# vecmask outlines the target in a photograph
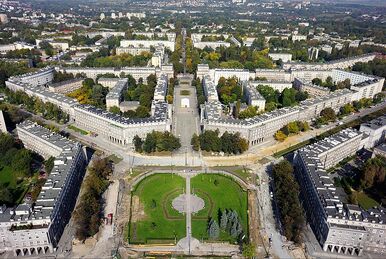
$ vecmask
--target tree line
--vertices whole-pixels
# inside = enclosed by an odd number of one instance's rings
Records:
[[[75,237],[79,240],[83,241],[90,237],[95,235],[98,231],[101,223],[102,216],[102,195],[109,186],[109,177],[112,172],[112,167],[107,158],[102,159],[100,158],[96,158],[88,169],[88,174],[83,183],[83,187],[82,194],[79,199],[79,202],[74,212]]]
[[[250,48],[245,46],[239,47],[235,45],[232,45],[229,47],[222,46],[214,49],[207,47],[199,51],[202,63],[208,64],[210,68],[237,68],[244,69],[253,70],[257,68],[273,68],[275,65],[272,60],[268,56],[268,49],[257,50],[253,48]]]
[[[208,152],[223,152],[227,154],[240,154],[248,150],[249,145],[247,140],[241,137],[239,133],[230,133],[226,131],[219,137],[219,131],[217,128],[215,131],[211,130],[207,130],[200,134],[201,135],[194,134],[191,140],[191,144],[193,148],[193,150],[197,151],[201,149]]]
[[[272,111],[278,108],[285,107],[289,107],[294,106],[298,104],[302,101],[308,98],[308,92],[299,91],[293,88],[285,88],[281,93],[273,88],[267,85],[258,85],[257,88],[258,92],[263,96],[266,101],[265,109],[267,112]]]
[[[275,133],[274,138],[278,141],[282,142],[283,141],[289,136],[298,134],[301,132],[309,131],[310,127],[308,123],[309,122],[303,121],[305,122],[299,121],[295,121],[289,123]]]
[[[275,185],[274,191],[274,195],[277,205],[280,210],[280,219],[284,234],[288,240],[293,241],[298,244],[301,242],[301,237],[303,229],[305,225],[305,220],[303,212],[299,199],[299,186],[295,179],[294,174],[294,168],[288,160],[284,160],[273,166],[273,177]]]
[[[22,91],[18,91],[14,92],[10,90],[6,89],[6,93],[8,98],[8,101],[13,104],[19,105],[23,105],[26,110],[33,113],[37,114],[41,114],[45,119],[49,120],[53,120],[59,123],[63,124],[69,121],[69,115],[56,105],[49,102],[45,103],[36,97],[31,97]]]
[[[153,131],[147,134],[145,139],[143,139],[137,135],[133,139],[134,146],[136,152],[143,153],[141,152],[150,153],[166,151],[171,152],[180,148],[181,146],[180,139],[176,137],[171,133],[167,131],[163,132]]]
[[[13,180],[17,182],[17,184],[21,184],[21,183],[25,177],[31,177],[33,173],[32,166],[33,156],[32,152],[24,148],[18,143],[15,140],[10,134],[0,133],[0,172],[5,173],[1,171],[6,168],[11,171],[12,176],[9,182],[0,182],[0,204],[13,205],[15,204],[17,198],[20,194],[17,186],[13,186],[11,183]]]
[[[67,95],[69,97],[74,98],[81,104],[89,104],[99,108],[105,108],[106,104],[106,96],[108,93],[108,87],[104,87],[101,85],[96,83],[93,79],[89,78],[86,78],[82,83],[82,87],[80,88],[75,90]]]
[[[218,221],[213,218],[208,219],[207,231],[209,239],[213,240],[217,240],[220,236],[220,232],[222,231],[228,234],[233,238],[240,242],[241,242],[244,235],[244,231],[239,217],[235,210],[231,210],[225,209],[223,210],[219,209],[218,217]]]

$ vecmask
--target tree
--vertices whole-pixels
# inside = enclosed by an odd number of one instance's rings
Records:
[[[230,235],[234,238],[236,238],[238,235],[237,226],[238,222],[237,220],[233,222],[230,232]]]
[[[321,86],[323,82],[320,78],[314,78],[313,80],[312,78],[312,83],[315,85]]]
[[[274,165],[272,170],[275,187],[274,191],[277,204],[280,209],[280,219],[283,226],[284,235],[286,236],[288,240],[294,241],[296,243],[301,243],[301,234],[304,227],[305,221],[299,199],[299,187],[295,179],[294,174],[294,168],[288,160],[282,160],[282,161]]]
[[[297,121],[298,126],[300,131],[304,132],[310,130],[310,127],[307,121],[301,122],[302,121]]]
[[[227,228],[228,220],[227,212],[226,210],[222,210],[220,220],[220,226],[222,230],[225,230]]]
[[[340,108],[340,114],[343,115],[348,115],[354,112],[355,110],[352,104],[346,104]]]
[[[200,147],[200,140],[199,136],[195,133],[194,133],[191,140],[191,143],[193,150],[198,151],[199,151]]]
[[[0,155],[4,155],[8,150],[12,148],[14,144],[14,140],[12,136],[9,134],[4,133],[0,133]]]
[[[11,191],[6,187],[8,186],[3,185],[1,186],[0,187],[0,204],[4,204],[11,205],[13,202],[13,197]]]
[[[111,107],[110,107],[109,111],[115,114],[120,114],[120,108],[117,106],[113,106]]]
[[[286,127],[285,128],[287,132],[284,133],[287,135],[291,134],[295,134],[299,133],[300,130],[298,126],[298,122],[296,121],[288,123]]]
[[[380,93],[376,93],[378,94],[374,95],[373,99],[373,103],[376,104],[380,103],[384,100],[386,95],[382,92]]]
[[[251,118],[257,115],[258,114],[257,110],[258,112],[258,107],[256,106],[251,106],[253,105],[249,106],[244,110],[240,112],[239,113],[238,118],[241,119]]]
[[[150,117],[149,110],[147,107],[140,105],[140,107],[139,105],[135,111],[135,116],[138,118],[143,118]]]
[[[208,230],[208,235],[210,239],[214,240],[218,239],[218,238],[220,234],[220,229],[216,220],[212,219],[209,221]]]
[[[287,138],[287,135],[282,131],[280,130],[276,132],[274,136],[274,137],[277,141],[282,142]]]
[[[245,258],[251,259],[255,257],[256,255],[256,249],[254,245],[250,243],[248,244],[244,243],[242,249],[242,253]]]
[[[135,137],[133,139],[134,144],[135,148],[135,151],[141,153],[142,153],[143,149],[142,150],[143,143],[142,139],[137,135],[135,135]]]
[[[326,120],[327,121],[335,121],[336,119],[336,114],[334,110],[332,108],[328,107],[324,109],[323,109],[320,114],[320,116]]]
[[[376,157],[368,160],[363,168],[361,174],[361,187],[364,189],[371,188],[378,185],[382,186],[385,182],[386,172],[386,158],[380,156],[376,156]]]
[[[283,106],[284,107],[288,107],[293,106],[297,104],[296,97],[296,90],[293,88],[285,88],[282,93],[281,96],[281,102]]]
[[[147,153],[151,153],[156,151],[157,139],[154,133],[148,133],[144,142],[143,146],[143,150]]]
[[[297,91],[295,97],[296,102],[300,102],[306,100],[309,96],[308,92],[304,91],[306,92],[302,91]]]
[[[31,151],[30,151],[26,149],[20,149],[15,155],[12,160],[12,165],[11,163],[12,170],[16,172],[20,172],[25,175],[28,176],[32,175],[31,174],[31,171],[32,155]]]

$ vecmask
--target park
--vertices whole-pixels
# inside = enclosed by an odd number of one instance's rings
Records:
[[[229,242],[234,244],[248,237],[247,193],[233,178],[221,174],[205,173],[181,174],[156,173],[142,179],[133,187],[131,195],[131,210],[130,221],[127,227],[127,235],[129,244],[166,244],[175,245],[180,240],[186,237],[188,230],[191,234],[191,237],[201,242]],[[184,207],[186,191],[190,192],[191,211],[190,223],[187,223]],[[187,226],[187,224],[191,224],[191,232]],[[218,227],[210,227],[211,223]],[[213,228],[215,233],[211,232]]]

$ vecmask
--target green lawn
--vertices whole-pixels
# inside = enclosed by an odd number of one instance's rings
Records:
[[[144,207],[145,217],[136,222],[130,222],[129,239],[130,243],[160,243],[164,242],[169,243],[173,242],[176,236],[177,241],[185,236],[185,217],[173,209],[171,205],[171,201],[180,194],[182,193],[185,187],[185,179],[176,175],[168,174],[156,174],[146,178],[138,184],[133,192],[133,197],[138,196],[141,203]],[[155,202],[155,208],[154,205],[153,199]]]
[[[123,159],[119,157],[114,154],[113,154],[109,156],[108,155],[107,159],[113,161],[113,163],[117,164],[123,160]]]
[[[181,96],[186,96],[190,95],[190,91],[188,90],[181,90],[180,93]]]
[[[357,197],[358,203],[362,208],[366,209],[366,210],[376,206],[379,206],[378,202],[368,196],[366,193],[362,192],[357,192]]]
[[[234,166],[216,166],[218,167],[213,167],[214,170],[221,170],[226,171],[235,175],[239,177],[245,181],[248,181],[248,178],[250,178],[251,174],[249,169],[244,167]]]
[[[74,130],[74,131],[79,133],[83,135],[88,135],[88,132],[82,129],[76,127],[72,125],[69,125],[68,128]]]
[[[201,174],[191,179],[191,188],[193,193],[204,199],[205,203],[205,207],[203,211],[199,211],[192,219],[192,232],[193,236],[200,240],[203,239],[208,239],[207,230],[207,223],[209,218],[212,217],[218,221],[218,213],[219,209],[224,209],[235,210],[241,220],[244,232],[248,233],[247,198],[247,192],[242,189],[235,181],[228,177],[221,175]],[[235,241],[229,234],[224,231],[221,231],[220,240],[229,241]],[[217,180],[217,185],[215,184],[215,180]]]
[[[8,187],[12,190],[12,194],[14,203],[16,204],[20,203],[29,187],[29,183],[28,179],[21,177],[17,174],[13,172],[11,168],[6,166],[7,167],[0,168],[0,185],[4,185]]]

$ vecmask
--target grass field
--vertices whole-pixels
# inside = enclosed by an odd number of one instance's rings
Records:
[[[190,91],[188,90],[181,90],[180,93],[180,95],[185,96],[186,96],[190,95]]]
[[[212,217],[218,221],[218,213],[219,209],[228,209],[237,211],[243,227],[244,232],[248,233],[247,198],[247,192],[242,189],[235,181],[228,177],[220,175],[215,175],[201,174],[191,179],[191,191],[205,200],[205,208],[192,217],[192,233],[194,237],[200,240],[203,239],[208,239],[207,230],[207,223],[209,218]],[[220,240],[228,241],[232,242],[235,241],[228,233],[221,231]]]
[[[82,129],[76,127],[72,125],[69,125],[68,128],[74,130],[74,131],[79,133],[83,135],[88,135],[88,132]]]
[[[113,163],[117,164],[123,160],[123,159],[119,157],[114,154],[113,154],[109,156],[108,155],[107,159],[113,161]]]
[[[357,197],[358,203],[362,208],[366,209],[366,210],[376,206],[379,206],[378,202],[373,199],[366,194],[367,193],[361,192],[357,192]]]
[[[172,208],[171,201],[180,194],[183,193],[185,186],[185,179],[176,175],[168,174],[156,174],[146,178],[138,184],[133,192],[133,200],[135,196],[139,198],[140,203],[145,215],[137,218],[134,211],[131,218],[129,233],[129,242],[134,243],[172,243],[176,237],[177,241],[185,236],[185,219],[184,215],[180,214]]]
[[[4,168],[0,168],[0,185],[4,185],[8,187],[12,190],[12,194],[15,205],[16,204],[20,203],[23,198],[25,193],[28,189],[29,185],[27,179],[23,178],[18,175],[14,173],[10,167],[2,167]]]

